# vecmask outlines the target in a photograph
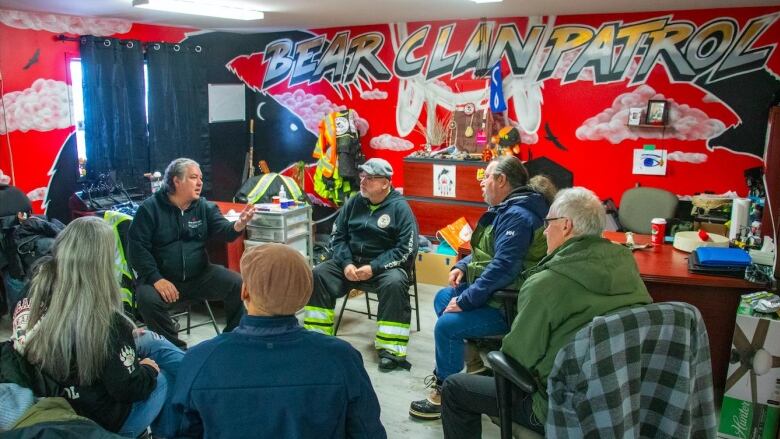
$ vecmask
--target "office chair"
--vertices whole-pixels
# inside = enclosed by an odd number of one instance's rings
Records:
[[[627,190],[622,195],[618,211],[618,218],[623,230],[643,234],[651,234],[651,219],[658,218],[670,219],[674,217],[678,202],[677,196],[668,191],[660,189],[647,187],[638,187]]]
[[[360,290],[365,297],[366,305],[366,311],[346,307],[348,300],[353,297],[357,297],[358,294],[349,293],[344,296],[338,318],[334,327],[334,336],[336,335],[340,326],[342,319],[345,310],[365,315],[370,319],[377,315],[371,311],[371,302],[378,302],[378,298],[375,298],[377,292]],[[417,279],[416,276],[416,267],[413,260],[408,273],[410,280],[410,286],[413,292],[408,295],[414,298],[414,306],[412,306],[412,310],[415,316],[417,332],[421,331],[420,330],[419,303]]]
[[[571,342],[557,354],[547,385],[549,402],[545,433],[547,437],[714,437],[717,426],[715,415],[708,336],[700,312],[689,303],[667,302],[625,309],[613,314],[597,317],[577,332]],[[496,381],[502,439],[512,438],[512,389],[516,388],[525,393],[534,393],[538,385],[529,372],[511,358],[495,350],[488,355]]]

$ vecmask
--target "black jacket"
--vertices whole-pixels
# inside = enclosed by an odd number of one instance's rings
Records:
[[[216,205],[203,198],[194,201],[184,212],[170,202],[166,193],[162,190],[145,200],[137,211],[129,231],[129,261],[133,269],[137,272],[139,281],[146,284],[151,284],[163,278],[176,282],[187,280],[203,272],[209,263],[206,247],[206,243],[209,238],[216,236],[225,241],[232,241],[242,233],[233,230],[233,223],[225,219]]]
[[[374,276],[388,269],[397,267],[408,269],[416,253],[418,245],[418,227],[414,216],[408,204],[402,195],[393,189],[372,213],[369,200],[358,194],[350,198],[342,208],[334,224],[331,246],[334,260],[340,263],[343,268],[352,263],[359,267],[369,263]]]
[[[13,382],[31,389],[36,396],[60,396],[66,398],[77,414],[93,420],[108,431],[117,432],[124,423],[134,402],[145,400],[156,387],[157,370],[147,365],[141,365],[135,351],[135,343],[132,333],[132,328],[125,318],[118,314],[113,317],[109,343],[109,355],[98,380],[90,385],[79,385],[75,363],[68,379],[62,382],[57,382],[15,352],[9,352],[10,343],[0,347],[0,381]],[[19,306],[30,305],[25,299]]]

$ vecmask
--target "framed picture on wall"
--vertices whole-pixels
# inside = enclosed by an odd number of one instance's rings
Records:
[[[642,114],[645,108],[629,108],[628,119],[627,124],[631,126],[639,126],[642,122]]]
[[[649,100],[647,108],[645,123],[655,125],[664,125],[667,123],[668,111],[668,102],[665,100]]]

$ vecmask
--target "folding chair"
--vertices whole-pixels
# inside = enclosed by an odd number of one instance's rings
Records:
[[[378,302],[377,292],[369,291],[362,291],[366,302],[366,311],[364,311],[346,307],[348,300],[353,297],[357,297],[357,294],[353,295],[352,291],[344,296],[338,318],[334,327],[334,335],[337,334],[345,310],[365,315],[370,319],[377,315],[371,311],[371,302]],[[409,273],[411,290],[413,288],[413,293],[409,292],[409,296],[414,298],[414,305],[411,310],[415,313],[417,331],[420,332],[419,302],[418,293],[418,289],[415,264],[412,264]]]

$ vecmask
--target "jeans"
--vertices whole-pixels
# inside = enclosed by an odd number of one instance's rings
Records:
[[[455,289],[448,287],[439,291],[434,300],[434,308],[438,317],[434,331],[436,363],[436,377],[442,381],[451,375],[460,372],[464,366],[464,359],[465,339],[505,334],[509,331],[503,312],[499,309],[485,305],[479,308],[469,311],[442,313],[452,298],[457,296],[469,286],[464,282]]]
[[[150,424],[155,437],[173,437],[177,427],[177,420],[170,402],[180,363],[184,355],[183,351],[161,336],[151,331],[138,329],[135,333],[136,351],[139,359],[150,358],[156,362],[160,368],[160,373],[157,378],[157,386],[150,396],[146,400],[135,402],[124,424],[118,433],[121,435],[131,437],[138,437]]]
[[[4,282],[4,286],[6,294],[6,302],[8,311],[10,316],[13,317],[14,309],[19,301],[24,297],[26,293],[25,289],[26,283],[24,279],[18,279],[14,278],[7,272],[3,272],[2,277]]]
[[[476,439],[481,438],[482,428],[481,414],[498,417],[498,405],[496,388],[494,378],[460,373],[450,376],[444,383],[442,389],[442,425],[445,439]],[[513,421],[540,434],[544,434],[544,423],[540,422],[532,410],[532,395],[515,389],[513,396],[512,411]]]

